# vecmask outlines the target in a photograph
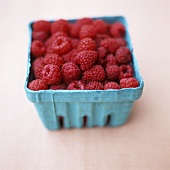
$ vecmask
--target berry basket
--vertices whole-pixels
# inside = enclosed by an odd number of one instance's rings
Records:
[[[33,75],[31,71],[31,54],[30,49],[32,38],[32,24],[33,22],[29,24],[29,33],[28,54],[27,71],[25,85],[25,91],[28,98],[30,102],[34,103],[35,107],[42,122],[47,129],[52,130],[56,130],[62,128],[70,128],[74,127],[75,128],[99,126],[118,126],[124,124],[127,120],[131,111],[133,104],[135,100],[139,99],[142,94],[144,83],[142,78],[140,74],[136,59],[134,55],[126,20],[123,16],[116,16],[114,17],[110,16],[108,17],[104,17],[92,18],[95,19],[101,19],[109,23],[120,22],[125,26],[126,30],[125,40],[127,41],[127,47],[131,50],[132,54],[132,60],[131,64],[133,68],[134,72],[134,77],[139,81],[139,86],[135,88],[125,88],[117,90],[45,90],[33,91],[28,88],[28,83],[33,79]],[[70,22],[74,22],[77,20],[67,20]]]

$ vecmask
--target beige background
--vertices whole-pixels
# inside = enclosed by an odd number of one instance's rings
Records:
[[[88,0],[84,1],[76,0],[69,1],[63,0],[44,1],[42,0],[10,1],[0,0],[0,83],[0,170],[114,170],[170,170],[170,74],[169,70],[170,56],[170,0],[164,0],[151,1],[144,0],[139,1],[131,0]],[[104,16],[107,15],[123,15],[127,18],[129,25],[129,29],[134,47],[134,51],[141,69],[141,73],[145,82],[145,87],[142,97],[136,102],[131,115],[127,123],[123,126],[116,128],[104,128],[78,129],[55,131],[49,131],[44,128],[40,121],[33,105],[27,99],[23,88],[25,79],[27,56],[27,41],[28,37],[27,30],[27,25],[30,20],[41,19],[74,18],[88,16]]]

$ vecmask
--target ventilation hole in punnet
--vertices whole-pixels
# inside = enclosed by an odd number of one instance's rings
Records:
[[[87,121],[88,117],[86,116],[84,116],[83,119],[83,126],[86,127],[87,123]]]
[[[111,115],[108,115],[106,119],[106,125],[109,125],[111,117]]]
[[[58,116],[58,120],[61,128],[65,127],[64,126],[64,117],[62,116]]]

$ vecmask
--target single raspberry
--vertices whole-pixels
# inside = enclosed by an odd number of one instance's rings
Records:
[[[132,58],[130,50],[126,47],[120,47],[116,52],[116,59],[119,64],[129,64],[131,62]]]
[[[43,32],[41,31],[48,33],[50,32],[50,27],[51,23],[47,21],[43,20],[40,20],[33,23],[33,31],[39,32]]]
[[[83,25],[80,30],[79,34],[79,38],[81,39],[86,38],[90,38],[94,39],[96,35],[96,32],[93,25]]]
[[[77,49],[77,48],[79,44],[80,40],[76,38],[71,38],[71,40],[72,48]]]
[[[32,81],[28,84],[28,88],[31,90],[37,91],[40,90],[47,90],[48,88],[48,87],[44,81],[39,79],[37,79]]]
[[[64,83],[60,83],[62,84],[52,85],[51,84],[50,89],[53,90],[63,90],[67,89],[67,87]]]
[[[70,36],[74,38],[78,38],[79,36],[79,34],[81,27],[82,26],[76,23],[73,24],[70,24]]]
[[[44,59],[44,63],[47,65],[48,64],[58,65],[56,66],[62,67],[63,63],[64,65],[64,60],[63,59],[60,55],[56,54],[46,54]]]
[[[51,33],[53,34],[57,32],[64,32],[68,34],[69,32],[69,26],[67,21],[63,19],[58,19],[60,20],[55,21],[52,23],[51,24]]]
[[[128,78],[133,77],[133,70],[132,66],[128,64],[129,65],[122,65],[118,68],[120,68],[120,72],[119,79],[120,80],[124,78]]]
[[[52,44],[55,40],[56,39],[61,36],[65,37],[69,37],[68,36],[66,33],[62,32],[57,32],[53,34],[52,35],[52,36],[45,41],[45,46],[47,47],[51,45],[52,45]]]
[[[107,33],[108,29],[108,24],[104,21],[100,19],[97,19],[93,21],[93,25],[98,35],[99,34],[103,34]]]
[[[43,80],[47,83],[45,84],[51,85],[55,85],[60,83],[62,76],[61,77],[60,67],[56,66],[58,65],[49,64],[47,65],[45,65],[42,71],[42,77],[43,75],[42,80]]]
[[[111,80],[118,80],[120,72],[119,67],[116,65],[111,65],[106,67],[106,72],[105,70],[108,79]]]
[[[86,25],[91,25],[93,22],[94,21],[90,18],[85,18],[87,17],[79,19],[78,19],[76,23],[77,24],[81,26]]]
[[[71,42],[70,38],[62,36],[60,36],[55,39],[54,40],[51,45],[47,48],[47,52],[50,53],[54,53],[61,54],[59,55],[66,54],[69,50],[70,52],[71,46]]]
[[[95,50],[96,49],[96,45],[95,41],[90,38],[82,38],[84,39],[80,40],[79,44],[77,49],[79,50],[77,51],[90,50]]]
[[[110,28],[110,34],[114,37],[124,37],[125,35],[125,31],[126,33],[125,27],[122,23],[118,22],[116,22],[112,24]]]
[[[38,40],[34,40],[31,45],[31,53],[33,57],[40,57],[44,55],[46,51],[46,48],[45,48],[43,43],[42,42]]]
[[[120,84],[121,88],[134,88],[139,86],[139,83],[137,79],[132,77],[130,78],[124,78],[120,80]]]
[[[96,51],[88,50],[84,50],[86,51],[82,51],[77,54],[76,59],[76,63],[80,65],[81,70],[82,70],[84,71],[89,69],[92,68],[92,67],[96,61],[97,59],[97,53]]]
[[[33,31],[32,34],[32,39],[34,40],[38,40],[43,42],[48,39],[49,35],[47,32],[41,31]]]
[[[98,58],[105,58],[107,54],[107,49],[104,47],[99,47],[97,50]]]
[[[119,85],[115,82],[109,82],[104,85],[104,90],[115,89],[120,89],[120,85]]]
[[[117,62],[115,56],[112,54],[108,54],[105,59],[106,65],[106,66],[113,65],[117,65]]]
[[[62,56],[62,57],[65,63],[66,62],[76,62],[76,57],[78,53],[79,52],[75,49],[73,49],[67,53],[63,55]]]
[[[83,73],[83,78],[82,76],[83,80],[88,81],[103,81],[105,77],[105,72],[102,66],[100,65],[95,65],[90,69],[88,70]]]
[[[120,47],[121,46],[126,46],[127,44],[125,39],[120,37],[121,38],[115,38],[116,40]]]
[[[32,65],[32,68],[36,79],[42,79],[42,71],[45,65],[44,61],[44,57],[39,57],[35,59]]]
[[[85,89],[85,85],[84,81],[80,80],[76,80],[78,81],[74,81],[69,84],[67,89],[70,90],[84,90]]]
[[[68,62],[64,64],[61,71],[62,71],[62,75],[65,82],[68,84],[75,80],[78,80],[80,77],[80,72],[81,74],[79,67],[74,63],[72,62]]]
[[[107,38],[103,40],[102,40],[100,44],[100,46],[105,47],[108,51],[109,52],[113,54],[115,54],[116,50],[121,46],[120,44],[116,39],[112,38]]]
[[[100,82],[94,81],[90,82],[86,85],[86,90],[103,90],[104,87],[103,86]]]
[[[107,34],[97,34],[95,39],[97,47],[101,47],[100,46],[101,41],[107,38],[109,38],[111,37]]]

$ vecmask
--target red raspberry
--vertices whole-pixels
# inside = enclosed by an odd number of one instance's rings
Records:
[[[129,64],[131,62],[132,58],[130,50],[126,47],[120,47],[116,52],[116,59],[119,64]]]
[[[100,82],[94,81],[90,82],[86,85],[86,90],[103,90],[103,86]]]
[[[121,38],[116,38],[116,40],[120,47],[121,46],[126,46],[127,44],[125,40],[126,39],[119,37]]]
[[[97,53],[96,51],[86,50],[84,51],[82,51],[77,54],[76,59],[76,63],[80,65],[80,68],[84,71],[89,69],[92,68],[93,64],[96,62],[97,58]]]
[[[76,57],[78,53],[79,52],[75,49],[73,49],[67,53],[63,55],[62,56],[63,60],[66,62],[76,62]]]
[[[62,90],[67,89],[67,86],[63,83],[56,85],[51,85],[50,88],[52,90]]]
[[[113,54],[109,54],[106,56],[105,63],[106,61],[106,66],[113,65],[117,65],[117,62],[115,56]]]
[[[58,65],[49,64],[47,65],[45,65],[42,71],[42,76],[43,74],[42,80],[43,80],[47,83],[45,84],[51,85],[55,85],[60,83],[62,76],[61,77],[60,67],[56,66]]]
[[[40,58],[36,58],[33,63],[33,66],[32,66],[34,74],[36,79],[42,79],[42,71],[45,65],[44,60],[44,58],[42,57],[38,57]]]
[[[77,24],[81,26],[86,25],[91,25],[93,22],[94,21],[90,18],[80,18],[82,19],[78,19],[76,23]]]
[[[56,54],[46,54],[44,60],[44,62],[47,66],[47,64],[51,64],[56,65],[60,67],[64,64],[64,60],[63,59],[60,55]]]
[[[134,77],[133,76],[133,69],[131,65],[122,65],[118,68],[120,68],[120,72],[119,79],[120,80],[124,78]]]
[[[56,53],[62,55],[62,54],[66,54],[71,48],[71,42],[70,38],[62,36],[60,36],[55,39],[54,40],[51,45],[47,48],[47,52],[50,53]]]
[[[107,54],[107,49],[104,47],[99,47],[97,50],[98,58],[105,58]]]
[[[110,34],[114,37],[124,37],[125,36],[125,32],[126,32],[125,28],[123,24],[119,22],[116,22],[112,24],[110,28]]]
[[[80,25],[75,23],[76,24],[71,24],[70,27],[70,33],[71,37],[76,38],[80,37],[79,36],[79,34],[81,27]]]
[[[111,80],[118,80],[120,72],[119,67],[116,65],[109,65],[111,66],[107,66],[106,69],[106,74],[108,79]]]
[[[32,81],[28,84],[28,88],[31,90],[37,91],[40,90],[47,90],[48,88],[48,87],[43,80],[37,79]]]
[[[107,34],[97,34],[95,39],[97,47],[101,47],[100,46],[101,41],[107,38],[109,38],[111,37]]]
[[[85,89],[85,85],[84,81],[80,80],[76,80],[78,81],[74,81],[69,84],[67,89],[70,90],[84,90]]]
[[[75,38],[71,38],[71,40],[72,48],[77,49],[78,45],[80,41],[80,40]]]
[[[104,90],[113,89],[120,89],[120,86],[115,82],[109,82],[104,85]]]
[[[124,78],[120,80],[120,84],[121,88],[134,88],[139,86],[139,83],[137,79],[132,77],[130,78]]]
[[[50,32],[50,27],[51,23],[47,21],[43,20],[40,20],[33,23],[33,31],[40,32],[42,31],[48,33]]]
[[[33,31],[32,34],[32,39],[34,40],[38,40],[44,42],[48,37],[49,36],[47,32],[41,31]]]
[[[93,25],[95,29],[97,34],[103,34],[107,33],[108,29],[108,24],[104,21],[100,19],[95,20],[93,21]]]
[[[85,38],[81,40],[80,41],[78,47],[78,51],[89,50],[95,50],[96,49],[96,45],[95,41],[90,38]]]
[[[83,77],[82,78],[86,81],[103,81],[105,77],[105,72],[102,66],[100,65],[95,65],[90,69],[88,70],[83,73]]]
[[[33,56],[34,57],[40,57],[44,55],[46,51],[46,48],[45,48],[43,43],[42,42],[38,40],[34,40],[31,45],[31,53]]]
[[[80,72],[81,73],[79,68],[75,63],[71,62],[68,62],[64,64],[61,71],[62,71],[62,74],[65,82],[68,84],[75,80],[78,80],[80,76]]]
[[[96,35],[96,30],[95,32],[94,26],[90,25],[86,25],[82,26],[82,28],[80,29],[79,36],[80,39],[86,38],[90,38],[94,39]]]
[[[60,20],[54,21],[51,25],[51,33],[53,34],[57,32],[64,32],[68,34],[69,32],[69,26],[67,21],[63,19],[58,19]]]
[[[113,54],[115,54],[116,50],[120,47],[120,45],[116,39],[111,38],[107,38],[107,39],[102,40],[100,44],[100,46],[105,47],[108,51],[109,52]]]

